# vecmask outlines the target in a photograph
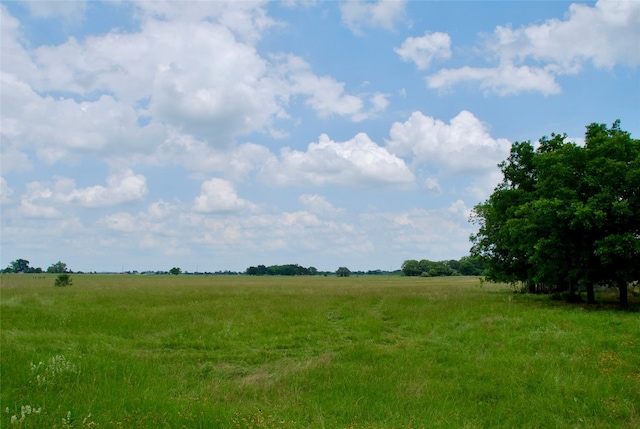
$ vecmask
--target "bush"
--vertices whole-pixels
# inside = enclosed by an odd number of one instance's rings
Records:
[[[58,275],[55,281],[54,286],[59,287],[63,287],[72,285],[72,281],[70,275],[65,273]]]

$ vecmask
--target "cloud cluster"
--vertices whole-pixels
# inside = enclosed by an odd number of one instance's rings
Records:
[[[405,15],[405,0],[380,0],[376,2],[371,2],[359,0],[348,0],[340,5],[342,16],[342,21],[354,34],[361,34],[362,27],[381,28],[388,30],[392,30],[396,22]]]
[[[114,171],[106,178],[106,186],[96,185],[83,188],[77,188],[74,180],[66,177],[58,177],[53,185],[43,182],[31,182],[26,185],[26,191],[20,198],[20,202],[12,216],[21,216],[29,218],[53,218],[62,217],[74,207],[85,208],[104,208],[142,201],[148,193],[146,179],[143,175],[135,174],[129,169]]]
[[[7,155],[17,160],[31,147],[43,161],[52,163],[71,155],[91,154],[122,159],[122,154],[149,156],[165,143],[176,136],[195,139],[220,150],[231,150],[239,137],[255,132],[280,133],[273,126],[274,122],[289,119],[288,104],[299,97],[308,108],[322,118],[338,115],[357,122],[377,114],[387,106],[385,95],[377,93],[366,98],[346,92],[345,84],[329,76],[317,76],[307,62],[295,55],[277,53],[262,57],[254,46],[262,32],[277,24],[267,17],[259,3],[210,3],[140,2],[131,6],[139,9],[141,18],[139,30],[128,32],[113,30],[103,35],[77,40],[71,37],[64,43],[31,49],[21,42],[19,22],[1,5],[3,46],[2,84],[3,92],[3,138],[9,148]],[[20,124],[39,124],[29,130]]]
[[[280,186],[291,185],[319,186],[329,184],[356,188],[376,186],[395,185],[405,185],[413,182],[414,176],[402,159],[396,156],[374,142],[364,133],[360,133],[350,140],[343,142],[336,142],[332,140],[325,134],[321,135],[318,142],[309,144],[306,152],[286,148],[282,149],[278,159],[273,159],[264,168],[262,172],[264,178]]]
[[[387,148],[392,152],[402,156],[411,156],[414,164],[425,164],[449,173],[462,173],[483,172],[495,168],[496,164],[508,154],[510,147],[510,142],[505,139],[494,139],[489,133],[487,125],[483,123],[470,112],[462,111],[447,124],[441,120],[427,116],[420,112],[414,112],[407,121],[394,123],[391,128],[390,139],[387,143]]]
[[[451,39],[448,34],[440,32],[430,33],[425,31],[425,35],[421,37],[410,37],[405,40],[400,47],[394,50],[404,61],[411,61],[415,63],[419,70],[423,70],[428,69],[431,63],[435,60],[443,60],[451,57]]]
[[[487,93],[495,93],[502,96],[518,94],[524,92],[539,92],[545,95],[558,94],[562,89],[556,80],[557,76],[579,73],[588,63],[600,69],[611,69],[618,65],[636,68],[640,63],[640,52],[636,46],[640,36],[640,3],[633,1],[610,1],[600,0],[593,6],[576,3],[570,5],[565,20],[551,19],[543,23],[516,28],[497,26],[492,35],[488,36],[482,48],[484,54],[498,64],[486,67],[466,66],[455,68],[444,68],[426,77],[427,86],[432,89],[446,90],[463,83],[475,83]],[[408,38],[396,51],[404,61],[414,61],[419,69],[427,69],[434,59],[447,59],[450,54],[450,41],[447,34],[436,33],[418,38]]]
[[[232,183],[226,180],[218,178],[213,178],[202,183],[201,188],[201,192],[199,196],[195,198],[194,205],[194,211],[201,213],[232,213],[255,207],[253,204],[243,199],[239,198]]]

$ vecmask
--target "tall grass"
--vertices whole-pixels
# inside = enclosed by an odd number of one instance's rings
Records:
[[[331,277],[106,276],[74,274],[72,287],[54,288],[54,276],[1,275],[1,358],[1,427],[49,427],[326,428],[627,427],[640,427],[640,318],[638,313],[562,305],[543,297],[516,295],[500,285],[481,285],[477,278]]]

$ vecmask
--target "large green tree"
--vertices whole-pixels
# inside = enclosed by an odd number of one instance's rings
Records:
[[[11,262],[2,272],[7,273],[42,273],[42,269],[38,267],[29,267],[30,261],[23,259],[18,259]]]
[[[47,268],[47,273],[66,273],[67,271],[67,264],[63,262],[59,261],[58,262],[53,264]]]
[[[567,136],[552,134],[551,138],[543,137],[535,149],[531,142],[513,143],[509,158],[500,165],[503,179],[488,200],[475,206],[473,219],[479,226],[479,232],[472,236],[472,254],[482,257],[487,262],[487,277],[493,281],[522,282],[533,292],[542,288],[574,292],[577,288],[586,288],[589,303],[595,302],[594,285],[606,285],[619,287],[621,307],[628,307],[628,283],[640,279],[640,221],[640,141],[631,138],[630,133],[620,130],[620,124],[617,120],[610,129],[602,124],[592,124],[587,127],[584,146],[565,141]]]

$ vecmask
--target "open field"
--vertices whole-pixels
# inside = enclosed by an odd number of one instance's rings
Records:
[[[597,310],[551,302],[548,297],[517,295],[498,285],[481,285],[477,278],[337,277],[266,277],[73,275],[72,287],[53,288],[55,275],[1,275],[1,427],[59,428],[63,427],[232,428],[538,428],[543,427],[640,428],[640,313],[601,308]],[[638,297],[631,297],[637,309]]]

